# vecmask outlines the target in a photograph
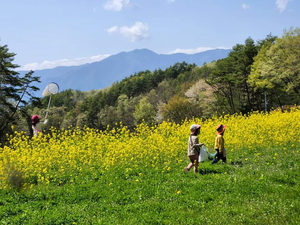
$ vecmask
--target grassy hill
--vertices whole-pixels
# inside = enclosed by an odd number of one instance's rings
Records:
[[[187,121],[181,125],[165,122],[155,127],[149,127],[142,124],[132,133],[121,124],[116,128],[109,131],[100,131],[87,128],[83,130],[55,130],[40,138],[31,140],[22,133],[15,133],[10,139],[11,147],[0,148],[0,180],[1,184],[0,195],[0,221],[4,224],[271,224],[298,224],[300,207],[299,198],[300,191],[299,182],[300,175],[299,130],[300,110],[283,113],[275,111],[269,114],[253,113],[247,116],[238,115],[215,117],[204,122],[199,119]],[[216,165],[211,165],[211,161],[207,160],[200,164],[199,174],[185,173],[183,169],[188,164],[187,155],[187,141],[189,134],[189,128],[192,123],[202,123],[199,139],[207,145],[209,151],[213,152],[216,125],[220,123],[228,125],[224,136],[228,163],[225,165],[220,162]]]

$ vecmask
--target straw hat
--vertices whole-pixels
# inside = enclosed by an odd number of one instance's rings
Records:
[[[193,124],[193,126],[192,124],[190,128],[191,134],[195,134],[196,130],[200,129],[201,127],[201,125],[195,124]]]
[[[226,125],[223,125],[221,124],[216,127],[217,133],[217,134],[221,134],[225,131]]]

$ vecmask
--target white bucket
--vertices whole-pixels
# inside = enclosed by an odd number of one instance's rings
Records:
[[[207,150],[206,146],[204,145],[202,145],[200,150],[199,161],[200,162],[204,162],[206,160]]]

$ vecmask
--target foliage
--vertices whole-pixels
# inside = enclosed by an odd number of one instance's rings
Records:
[[[250,76],[249,81],[256,89],[260,88],[261,89],[278,90],[281,92],[285,92],[291,96],[295,94],[299,100],[300,93],[299,91],[300,85],[300,61],[299,57],[300,51],[300,29],[296,28],[285,32],[282,38],[277,38],[275,43],[270,42],[265,44],[262,48],[258,55],[255,59]]]
[[[106,126],[107,127],[114,127],[115,123],[116,124],[118,116],[116,110],[116,108],[112,106],[107,106],[107,105],[102,109],[101,109],[98,115],[99,118],[99,122],[105,131]],[[80,127],[82,127],[81,125]]]
[[[135,125],[140,125],[138,124],[144,123],[150,126],[151,125],[155,122],[154,120],[156,112],[155,111],[152,105],[148,100],[148,97],[143,97],[135,107],[135,111],[133,113],[134,121]]]
[[[254,103],[257,103],[256,94],[251,88],[247,82],[250,71],[251,66],[253,62],[253,58],[257,53],[257,49],[252,38],[245,39],[245,45],[238,44],[233,47],[233,51],[229,53],[228,57],[222,60],[218,60],[210,75],[207,80],[209,84],[213,86],[216,94],[218,98],[218,102],[223,110],[228,113],[232,114],[236,112],[241,112],[246,113],[252,110],[260,110],[259,106]]]
[[[203,118],[211,118],[214,114],[217,108],[216,101],[216,99],[214,95],[214,91],[212,87],[206,83],[204,79],[200,79],[190,88],[185,92],[185,95],[189,100],[192,104],[194,114],[193,112],[193,114]],[[196,110],[198,109],[198,112],[194,111]]]
[[[163,115],[165,119],[173,122],[180,123],[186,119],[187,118],[191,118],[191,113],[192,107],[188,100],[187,99],[177,95],[176,95],[169,99],[169,100],[162,108],[161,110]]]
[[[152,127],[140,124],[133,133],[120,124],[118,129],[102,131],[86,128],[82,130],[78,129],[58,130],[54,129],[47,135],[32,140],[23,133],[16,132],[10,139],[10,145],[0,149],[0,173],[1,177],[0,202],[0,219],[3,223],[14,224],[139,224],[234,224],[297,224],[300,218],[299,213],[300,205],[298,199],[300,192],[299,183],[300,145],[298,132],[299,128],[300,110],[295,108],[288,112],[274,111],[268,114],[255,112],[246,116],[238,114],[212,118],[204,122],[200,119],[186,121],[181,125],[168,122]],[[199,174],[184,174],[183,169],[188,163],[186,152],[189,128],[192,123],[200,123],[202,127],[199,137],[200,141],[205,143],[211,153],[215,137],[215,128],[220,122],[227,125],[225,136],[228,164],[211,165],[211,161],[206,161],[200,165]],[[8,176],[4,171],[13,164],[23,185],[20,190],[15,189]],[[222,216],[216,213],[217,208],[221,211]]]
[[[37,104],[38,98],[34,97],[33,92],[39,89],[31,84],[34,82],[40,82],[38,77],[33,77],[33,70],[24,75],[24,77],[19,77],[19,73],[14,70],[20,66],[13,64],[15,53],[10,53],[7,45],[1,46],[0,44],[0,143],[4,141],[5,135],[7,133],[10,131],[9,124],[16,124],[17,114],[18,109],[26,118],[27,114],[25,110],[19,110],[23,108],[29,104]]]

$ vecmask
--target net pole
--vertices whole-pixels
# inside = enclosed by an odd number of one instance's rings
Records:
[[[48,115],[48,111],[50,106],[51,98],[51,94],[50,96],[47,109],[45,117],[46,119]]]

